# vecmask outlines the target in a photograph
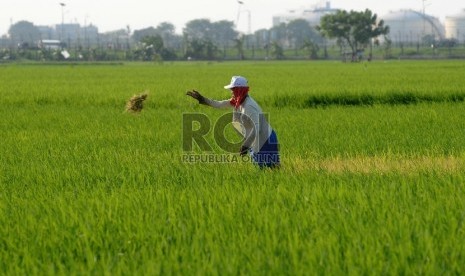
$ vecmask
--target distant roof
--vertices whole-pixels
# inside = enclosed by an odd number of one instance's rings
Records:
[[[397,20],[407,21],[410,20],[419,20],[426,19],[431,18],[429,19],[435,18],[432,16],[427,14],[423,14],[419,12],[409,9],[402,9],[404,10],[392,11],[385,15],[381,17],[384,21]]]
[[[44,39],[40,41],[43,43],[60,43],[60,40],[54,40]]]
[[[465,9],[462,10],[462,11],[456,14],[450,16],[446,16],[446,18],[461,19],[465,19]]]

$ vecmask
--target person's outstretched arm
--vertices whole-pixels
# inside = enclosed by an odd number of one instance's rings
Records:
[[[195,90],[191,90],[193,91],[187,91],[186,94],[187,95],[192,97],[193,98],[198,100],[199,104],[202,104],[210,106],[216,108],[226,108],[231,107],[230,101],[229,100],[225,100],[219,101],[210,99],[203,96],[197,91]]]

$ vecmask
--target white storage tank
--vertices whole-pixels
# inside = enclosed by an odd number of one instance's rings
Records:
[[[460,42],[465,42],[465,9],[459,13],[455,15],[450,16],[446,16],[445,23],[446,38],[451,39],[455,39],[459,41]]]
[[[395,43],[417,43],[422,41],[424,36],[431,35],[437,40],[445,38],[445,31],[443,26],[440,22],[438,18],[412,10],[400,10],[398,11],[391,12],[379,18],[380,19],[384,20],[385,26],[389,26],[390,30],[388,37]]]

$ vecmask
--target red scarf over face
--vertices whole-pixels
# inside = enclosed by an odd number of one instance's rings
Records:
[[[237,110],[239,107],[246,98],[248,95],[249,87],[234,87],[235,88],[232,88],[233,93],[233,97],[230,100],[230,104],[236,108]]]

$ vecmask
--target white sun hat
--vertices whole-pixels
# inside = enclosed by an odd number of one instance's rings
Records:
[[[248,83],[247,79],[241,76],[233,76],[229,85],[224,86],[225,89],[230,89],[236,87],[248,87]]]

